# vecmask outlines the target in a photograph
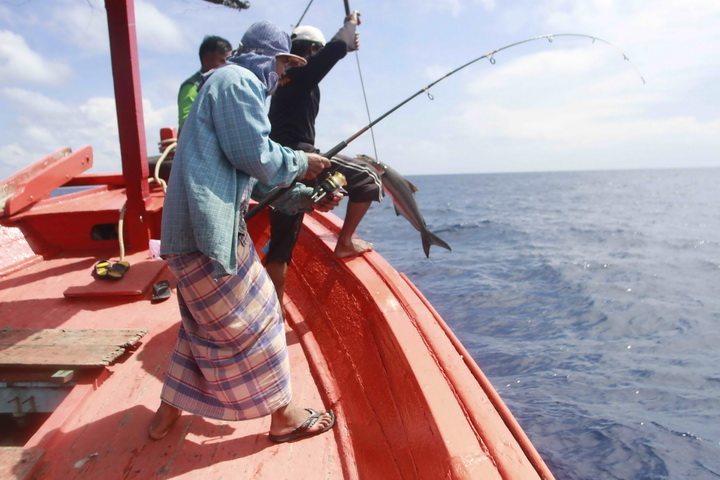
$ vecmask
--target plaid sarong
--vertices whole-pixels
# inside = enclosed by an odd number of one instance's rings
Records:
[[[268,415],[291,401],[289,363],[284,328],[275,290],[258,258],[252,242],[248,241],[246,246],[238,245],[238,273],[214,280],[212,260],[198,252],[167,257],[168,264],[177,279],[177,294],[182,321],[177,342],[165,380],[161,396],[162,400],[184,411],[210,418],[225,420],[242,420]]]

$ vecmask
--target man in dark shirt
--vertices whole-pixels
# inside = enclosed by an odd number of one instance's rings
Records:
[[[315,27],[299,26],[292,33],[292,53],[306,58],[308,62],[304,68],[289,69],[281,79],[270,104],[269,115],[272,128],[270,138],[284,146],[308,152],[317,152],[315,145],[315,120],[319,112],[320,94],[319,83],[341,58],[358,46],[355,27],[360,24],[359,13],[353,12],[345,18],[344,25],[327,45],[321,31]],[[316,181],[322,181],[330,171],[339,171],[345,175],[348,183],[346,187],[349,200],[343,225],[335,249],[335,255],[342,258],[361,254],[373,249],[373,244],[353,237],[354,232],[373,201],[381,201],[383,196],[382,184],[378,173],[364,163],[339,156],[331,159],[331,167],[318,176]],[[280,299],[282,299],[287,268],[302,224],[303,214],[289,214],[271,209],[271,240],[266,261],[266,267],[274,283]]]

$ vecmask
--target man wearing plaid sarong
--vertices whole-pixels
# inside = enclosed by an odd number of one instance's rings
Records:
[[[287,34],[268,22],[257,22],[243,36],[241,47],[227,64],[208,74],[192,107],[177,146],[163,212],[161,253],[177,280],[177,294],[181,316],[180,331],[164,383],[159,407],[150,425],[149,434],[154,440],[166,436],[183,411],[221,420],[242,420],[271,415],[270,439],[278,443],[324,432],[334,426],[334,412],[299,408],[291,402],[289,363],[282,318],[275,290],[259,260],[243,219],[251,195],[267,194],[272,186],[287,186],[297,177],[313,178],[331,163],[324,157],[283,147],[268,138],[270,127],[264,104],[267,95],[271,94],[285,68],[303,66],[306,60],[289,54],[290,40]],[[313,208],[309,187],[297,184],[290,195],[283,196],[283,207],[305,212]],[[327,211],[338,205],[341,196],[333,196],[314,208]]]

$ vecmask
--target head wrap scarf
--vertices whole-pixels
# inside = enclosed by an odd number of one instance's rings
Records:
[[[267,89],[267,95],[271,95],[276,89],[279,78],[276,72],[276,55],[290,53],[291,43],[289,35],[268,21],[260,21],[251,25],[243,36],[240,47],[236,51],[235,55],[228,59],[228,62],[236,64],[253,72],[265,85]]]

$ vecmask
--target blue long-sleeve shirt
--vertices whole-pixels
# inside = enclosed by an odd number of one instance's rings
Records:
[[[179,254],[200,251],[214,261],[216,277],[237,273],[237,241],[244,242],[247,234],[243,216],[257,181],[267,185],[255,190],[256,196],[269,193],[269,186],[288,186],[295,178],[304,176],[308,166],[306,153],[285,148],[269,139],[270,125],[265,109],[266,87],[251,71],[236,65],[226,65],[213,73],[202,87],[193,105],[180,137],[173,164],[163,211],[161,255]],[[298,183],[292,195],[285,195],[279,208],[286,210],[310,210],[312,204],[306,187]]]

